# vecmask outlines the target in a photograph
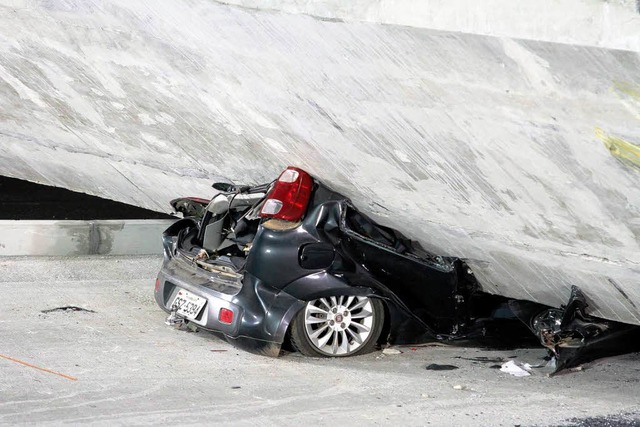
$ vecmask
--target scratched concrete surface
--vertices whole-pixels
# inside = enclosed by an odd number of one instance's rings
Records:
[[[395,226],[433,251],[468,258],[487,291],[558,305],[566,301],[572,283],[584,288],[594,314],[640,325],[640,160],[633,149],[640,143],[640,56],[637,50],[612,50],[626,35],[585,46],[365,22],[351,22],[223,5],[206,0],[178,0],[170,2],[0,0],[0,170],[3,174],[59,186],[166,212],[168,200],[179,195],[210,195],[209,182],[219,175],[238,181],[260,182],[272,179],[287,163],[301,166],[355,200],[356,204],[385,224]],[[635,11],[624,7],[619,24],[636,22]]]
[[[161,261],[158,257],[80,257],[72,258],[0,258],[0,364],[0,425],[36,424],[163,425],[207,424],[240,426],[325,425],[347,424],[356,426],[375,425],[537,426],[555,425],[567,419],[623,414],[622,420],[640,422],[640,406],[638,401],[640,353],[610,358],[587,366],[583,371],[550,378],[537,374],[524,378],[515,378],[490,367],[503,360],[537,363],[544,354],[543,349],[492,350],[476,348],[435,347],[401,348],[404,354],[384,356],[380,351],[359,357],[344,359],[312,359],[290,354],[277,359],[257,356],[235,349],[224,341],[204,333],[189,333],[164,325],[165,314],[153,302],[153,282]],[[94,312],[41,312],[72,304]],[[454,371],[427,371],[424,367],[433,363],[459,366]],[[16,360],[54,372],[47,372],[20,364]]]
[[[221,0],[225,4],[232,4],[248,8],[272,10],[295,14],[305,14],[328,20],[357,21],[372,22],[504,37],[596,46],[627,50],[640,51],[640,2],[636,0],[545,0],[528,1],[524,0],[509,1],[501,0],[354,0],[350,1],[332,0]]]

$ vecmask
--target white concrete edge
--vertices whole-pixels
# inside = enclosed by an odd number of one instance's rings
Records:
[[[565,0],[560,2],[556,0],[518,1],[498,0],[427,0],[372,0],[356,2],[345,2],[341,0],[316,0],[312,2],[296,0],[218,0],[219,3],[256,10],[306,15],[321,19],[377,23],[490,36],[609,48],[640,52],[640,4],[635,0]]]
[[[93,220],[87,221],[65,220],[0,220],[0,256],[66,256],[89,255],[139,255],[162,254],[162,232],[176,220],[167,220]]]

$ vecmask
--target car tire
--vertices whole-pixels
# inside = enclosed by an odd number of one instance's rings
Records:
[[[290,334],[292,346],[303,355],[315,357],[346,357],[371,352],[375,347],[383,329],[385,312],[383,302],[376,298],[349,296],[333,296],[310,301],[297,313],[292,322]]]

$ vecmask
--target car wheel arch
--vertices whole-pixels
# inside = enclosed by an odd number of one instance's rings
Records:
[[[304,311],[307,303],[322,298],[345,296],[366,297],[378,300],[382,306],[383,324],[381,334],[376,338],[376,343],[385,343],[388,339],[392,318],[389,314],[391,309],[388,305],[393,304],[393,300],[384,294],[384,289],[378,289],[378,283],[374,280],[369,280],[356,284],[349,283],[345,277],[332,274],[326,271],[322,271],[300,278],[285,287],[281,290],[297,299],[301,302],[288,312],[281,325],[281,331],[278,335],[283,337],[283,342],[290,342],[291,329],[294,318],[302,311]]]

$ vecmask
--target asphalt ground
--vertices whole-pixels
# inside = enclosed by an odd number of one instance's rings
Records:
[[[271,425],[454,425],[458,426],[571,425],[640,425],[640,353],[605,359],[587,365],[581,370],[549,378],[537,370],[529,377],[514,377],[495,368],[504,361],[513,360],[537,364],[545,354],[541,348],[505,350],[437,345],[397,348],[401,354],[385,354],[381,351],[347,359],[315,359],[289,353],[277,358],[260,357],[237,349],[212,334],[187,332],[164,324],[165,314],[153,302],[154,279],[161,263],[161,257],[84,257],[66,258],[1,258],[0,263],[0,424],[85,424],[125,425],[159,424]],[[444,371],[426,370],[429,364],[453,365],[459,369]],[[71,306],[84,310],[58,309]]]

